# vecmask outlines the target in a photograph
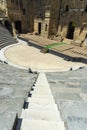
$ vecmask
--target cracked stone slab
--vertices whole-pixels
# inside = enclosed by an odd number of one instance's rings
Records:
[[[54,92],[54,95],[56,99],[56,101],[61,100],[71,100],[72,101],[74,100],[77,101],[75,100],[79,101],[77,100],[81,101],[82,99],[79,94],[69,93],[58,93]]]
[[[80,88],[67,88],[69,87],[61,88],[62,87],[58,88],[60,87],[55,87],[55,84],[52,88],[52,90],[57,92],[58,93],[81,93],[82,89]]]
[[[9,112],[14,113],[18,113],[19,116],[21,114],[22,106],[23,108],[24,98],[15,98],[9,99],[5,99],[1,98],[3,99],[0,98],[0,116],[5,113],[11,113]],[[4,120],[3,119],[3,121],[4,121]]]
[[[28,95],[28,93],[31,89],[31,87],[35,81],[37,77],[37,75],[35,74],[31,74],[27,72],[29,71],[20,69],[7,65],[9,64],[0,63],[0,130],[12,130],[12,126],[13,127],[16,116],[16,115],[20,116],[24,103],[24,102]]]
[[[64,120],[66,120],[68,116],[73,116],[78,117],[87,118],[87,102],[79,101],[70,101],[72,100],[66,101],[68,100],[64,101],[63,100],[61,101],[57,101],[57,106],[58,104],[59,109],[61,112],[61,114]]]
[[[6,112],[2,114],[0,114],[0,130],[12,130],[13,128],[13,127],[17,114],[16,112]]]
[[[87,130],[87,118],[77,117],[67,117],[67,124],[68,130]]]

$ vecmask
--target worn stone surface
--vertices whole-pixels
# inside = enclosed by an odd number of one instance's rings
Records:
[[[7,112],[3,114],[0,113],[0,130],[3,130],[1,129],[6,130],[12,130],[13,126],[16,116],[16,112],[11,112],[9,113]]]
[[[47,111],[39,110],[35,110],[31,109],[33,110],[27,109],[26,110],[22,110],[21,118],[26,119],[35,120],[39,120],[52,121],[56,122],[61,121],[61,119],[59,111],[52,111],[48,110],[50,111],[45,110]]]
[[[55,93],[55,98],[56,96],[58,100],[82,100],[80,96],[79,95],[79,94],[66,93]]]
[[[47,130],[47,129],[52,130],[59,130],[57,129],[61,130],[65,130],[64,126],[64,122],[63,121],[55,122],[50,121],[36,120],[31,120],[23,119],[21,127],[21,130],[29,130],[30,129],[37,130],[35,129],[42,130],[46,129]],[[26,127],[25,128],[25,126],[26,126]]]
[[[77,130],[83,130],[81,129],[86,130],[87,130],[87,118],[77,117],[78,118],[74,117],[68,117],[67,120],[68,124],[67,122],[67,126],[69,127],[69,130],[74,130],[72,129]],[[73,126],[73,127],[72,128],[72,126]]]
[[[37,77],[37,74],[31,74],[27,72],[29,71],[25,70],[19,69],[8,65],[3,63],[0,63],[0,130],[12,130],[13,125],[16,117],[16,115],[20,116],[23,106],[25,100],[28,96],[28,92],[32,89],[31,88],[35,81]]]
[[[64,72],[54,73],[46,73],[48,81],[49,81],[52,92],[56,101],[58,107],[61,113],[62,118],[66,123],[66,128],[69,130],[86,130],[87,128],[87,68],[83,68],[73,71]]]
[[[65,101],[61,100],[63,101],[58,101],[57,103],[60,110],[63,118],[66,120],[68,116],[82,117],[83,118],[87,117],[87,102],[79,101],[77,101],[73,100],[75,101],[68,100],[70,101]]]

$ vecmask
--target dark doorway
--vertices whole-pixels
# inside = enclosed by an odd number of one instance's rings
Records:
[[[4,25],[11,34],[13,34],[13,31],[12,26],[10,21],[6,20],[4,21]]]
[[[15,21],[15,27],[18,32],[18,33],[22,33],[22,28],[21,21]]]
[[[39,22],[38,25],[38,33],[41,34],[41,22]]]
[[[87,4],[84,11],[87,12]]]
[[[73,39],[75,28],[75,23],[74,22],[70,22],[68,27],[67,34],[66,38]]]
[[[66,10],[68,13],[69,9],[69,6],[67,4],[66,6]]]
[[[47,31],[48,25],[46,23],[45,27],[45,31]]]

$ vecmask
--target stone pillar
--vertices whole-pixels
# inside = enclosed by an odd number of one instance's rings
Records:
[[[13,35],[15,38],[17,34],[16,31],[14,23],[12,22],[13,34]]]

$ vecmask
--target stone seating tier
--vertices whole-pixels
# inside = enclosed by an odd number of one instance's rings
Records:
[[[20,116],[22,109],[24,105],[25,100],[28,96],[29,91],[30,93],[31,88],[33,85],[37,77],[37,74],[29,73],[28,70],[24,70],[20,69],[10,66],[7,64],[0,62],[0,130],[15,130],[13,129],[15,121],[15,120],[17,121],[16,117],[17,119]]]
[[[8,45],[9,45],[17,43],[17,41],[10,33],[4,26],[3,28],[0,24],[0,49]]]

